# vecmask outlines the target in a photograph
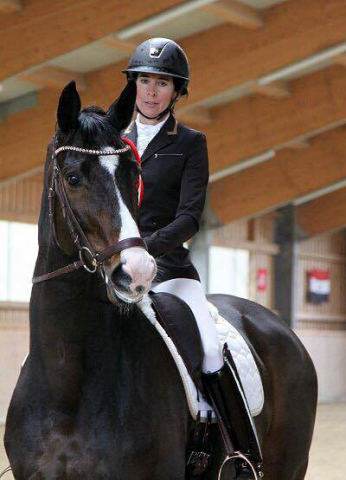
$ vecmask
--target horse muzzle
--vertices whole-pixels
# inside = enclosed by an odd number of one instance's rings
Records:
[[[121,253],[120,260],[116,266],[104,267],[104,275],[107,286],[107,292],[109,300],[113,303],[125,302],[126,303],[134,303],[139,302],[150,289],[152,281],[156,277],[157,267],[154,258],[141,248],[133,247]]]

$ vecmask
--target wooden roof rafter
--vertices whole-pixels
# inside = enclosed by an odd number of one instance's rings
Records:
[[[78,89],[82,92],[86,90],[87,86],[85,76],[79,73],[75,72],[68,71],[57,67],[49,66],[42,66],[38,68],[27,72],[17,76],[18,79],[32,83],[46,88],[56,88],[60,89],[64,88],[66,84],[70,82],[71,80],[75,80],[78,85]]]
[[[3,13],[9,14],[14,13],[21,12],[23,7],[22,2],[21,0],[0,0],[0,14]]]
[[[291,81],[292,91],[291,97],[278,101],[259,95],[244,98],[211,109],[212,122],[202,127],[208,138],[211,172],[221,171],[268,150],[285,148],[295,140],[303,140],[321,133],[326,129],[333,129],[346,122],[346,92],[344,87],[346,80],[346,72],[342,67],[334,66],[322,71]],[[0,136],[4,139],[0,147],[0,155],[9,160],[2,167],[2,179],[8,178],[38,165],[43,157],[46,144],[53,130],[58,98],[54,91],[44,90],[38,93],[39,106],[20,113],[12,117],[8,117],[4,123],[0,125]],[[109,69],[109,73],[105,74],[104,70],[87,75],[88,89],[83,96],[83,105],[94,102],[96,98],[103,98],[102,104],[106,107],[114,100],[115,92],[107,92],[105,86],[112,77],[113,69]],[[18,156],[14,150],[13,145],[20,151],[26,151],[26,157],[20,155],[21,165],[17,161]],[[26,138],[18,137],[18,121],[22,125]]]
[[[274,162],[265,162],[211,184],[210,189],[210,206],[214,214],[224,223],[229,223],[242,218],[246,218],[270,211],[307,195],[315,191],[345,180],[346,176],[346,162],[340,162],[340,158],[346,158],[346,144],[344,140],[346,129],[342,127],[315,138],[309,149],[299,152],[286,149],[277,153]]]
[[[191,123],[202,126],[210,125],[212,123],[213,119],[212,115],[211,110],[203,106],[196,106],[186,111],[179,112],[178,109],[177,116],[178,120],[185,123]]]
[[[251,82],[247,87],[253,92],[279,99],[289,97],[291,94],[291,90],[288,82],[283,80],[276,80],[278,81],[267,83],[255,82]]]
[[[148,38],[148,35],[143,34],[134,36],[127,40],[122,39],[116,34],[112,34],[101,40],[101,43],[105,45],[113,48],[122,52],[126,54],[131,55],[136,47],[137,46]]]
[[[339,230],[346,227],[346,179],[334,188],[332,187],[330,191],[310,201],[296,207],[296,213],[297,223],[299,227],[299,231],[308,237],[324,234],[328,232]]]
[[[254,29],[262,28],[264,25],[263,19],[261,13],[257,10],[247,5],[236,0],[217,0],[207,5],[202,7],[201,10],[212,14],[225,21],[243,28]]]

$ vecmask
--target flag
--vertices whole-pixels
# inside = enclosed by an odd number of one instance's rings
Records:
[[[307,272],[308,276],[308,284],[307,301],[313,303],[319,303],[328,302],[331,288],[330,275],[330,270],[325,270],[313,269]]]

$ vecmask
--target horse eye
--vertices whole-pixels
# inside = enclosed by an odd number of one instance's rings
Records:
[[[76,174],[70,174],[67,178],[67,180],[70,185],[75,186],[81,183],[81,181],[80,177]]]

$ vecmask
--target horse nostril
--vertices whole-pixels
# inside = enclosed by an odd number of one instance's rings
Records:
[[[142,293],[145,289],[145,287],[141,285],[140,285],[136,287],[135,290],[137,293]]]
[[[114,270],[111,275],[111,278],[114,284],[119,286],[126,290],[128,290],[132,280],[131,276],[122,269],[123,265],[121,262]]]

